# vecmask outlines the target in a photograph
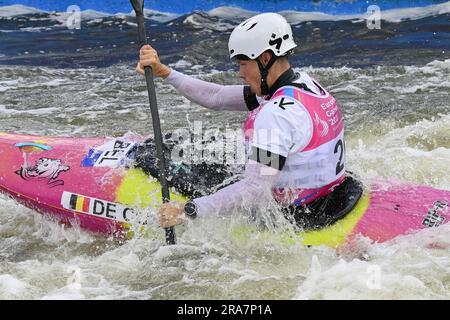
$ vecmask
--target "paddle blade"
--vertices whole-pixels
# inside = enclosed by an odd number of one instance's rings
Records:
[[[143,14],[144,0],[130,0],[131,3],[136,14],[137,15]]]

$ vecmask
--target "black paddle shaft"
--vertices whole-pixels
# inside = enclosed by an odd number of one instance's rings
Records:
[[[169,202],[170,198],[169,185],[168,185],[165,161],[162,135],[161,131],[159,114],[158,110],[152,70],[150,66],[146,66],[144,69],[148,93],[154,132],[154,136],[157,152],[158,162],[160,170],[160,181],[162,189],[162,199],[163,203]],[[147,44],[145,26],[144,16],[143,12],[144,2],[143,0],[130,0],[136,15],[138,27],[139,43],[140,47]],[[174,226],[166,229],[166,244],[174,244],[176,243]]]

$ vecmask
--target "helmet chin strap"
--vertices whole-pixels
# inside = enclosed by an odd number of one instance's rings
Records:
[[[264,67],[259,59],[256,59],[260,71],[261,77],[261,93],[264,97],[265,96],[269,94],[269,88],[267,82],[267,78],[269,71],[269,70],[277,58],[277,56],[273,54],[271,58],[265,67]]]

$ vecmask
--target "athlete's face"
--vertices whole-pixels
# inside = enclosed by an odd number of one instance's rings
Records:
[[[253,93],[259,96],[261,95],[261,90],[260,85],[261,81],[261,77],[258,65],[255,60],[239,60],[239,75],[242,80],[251,87]]]

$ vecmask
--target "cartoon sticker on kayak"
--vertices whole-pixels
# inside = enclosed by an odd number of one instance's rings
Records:
[[[69,166],[63,165],[59,159],[44,158],[40,158],[34,166],[30,167],[22,165],[21,169],[16,172],[21,178],[28,181],[36,180],[48,180],[47,184],[52,188],[58,186],[64,185],[64,181],[58,178],[61,172],[69,171],[70,167]]]

